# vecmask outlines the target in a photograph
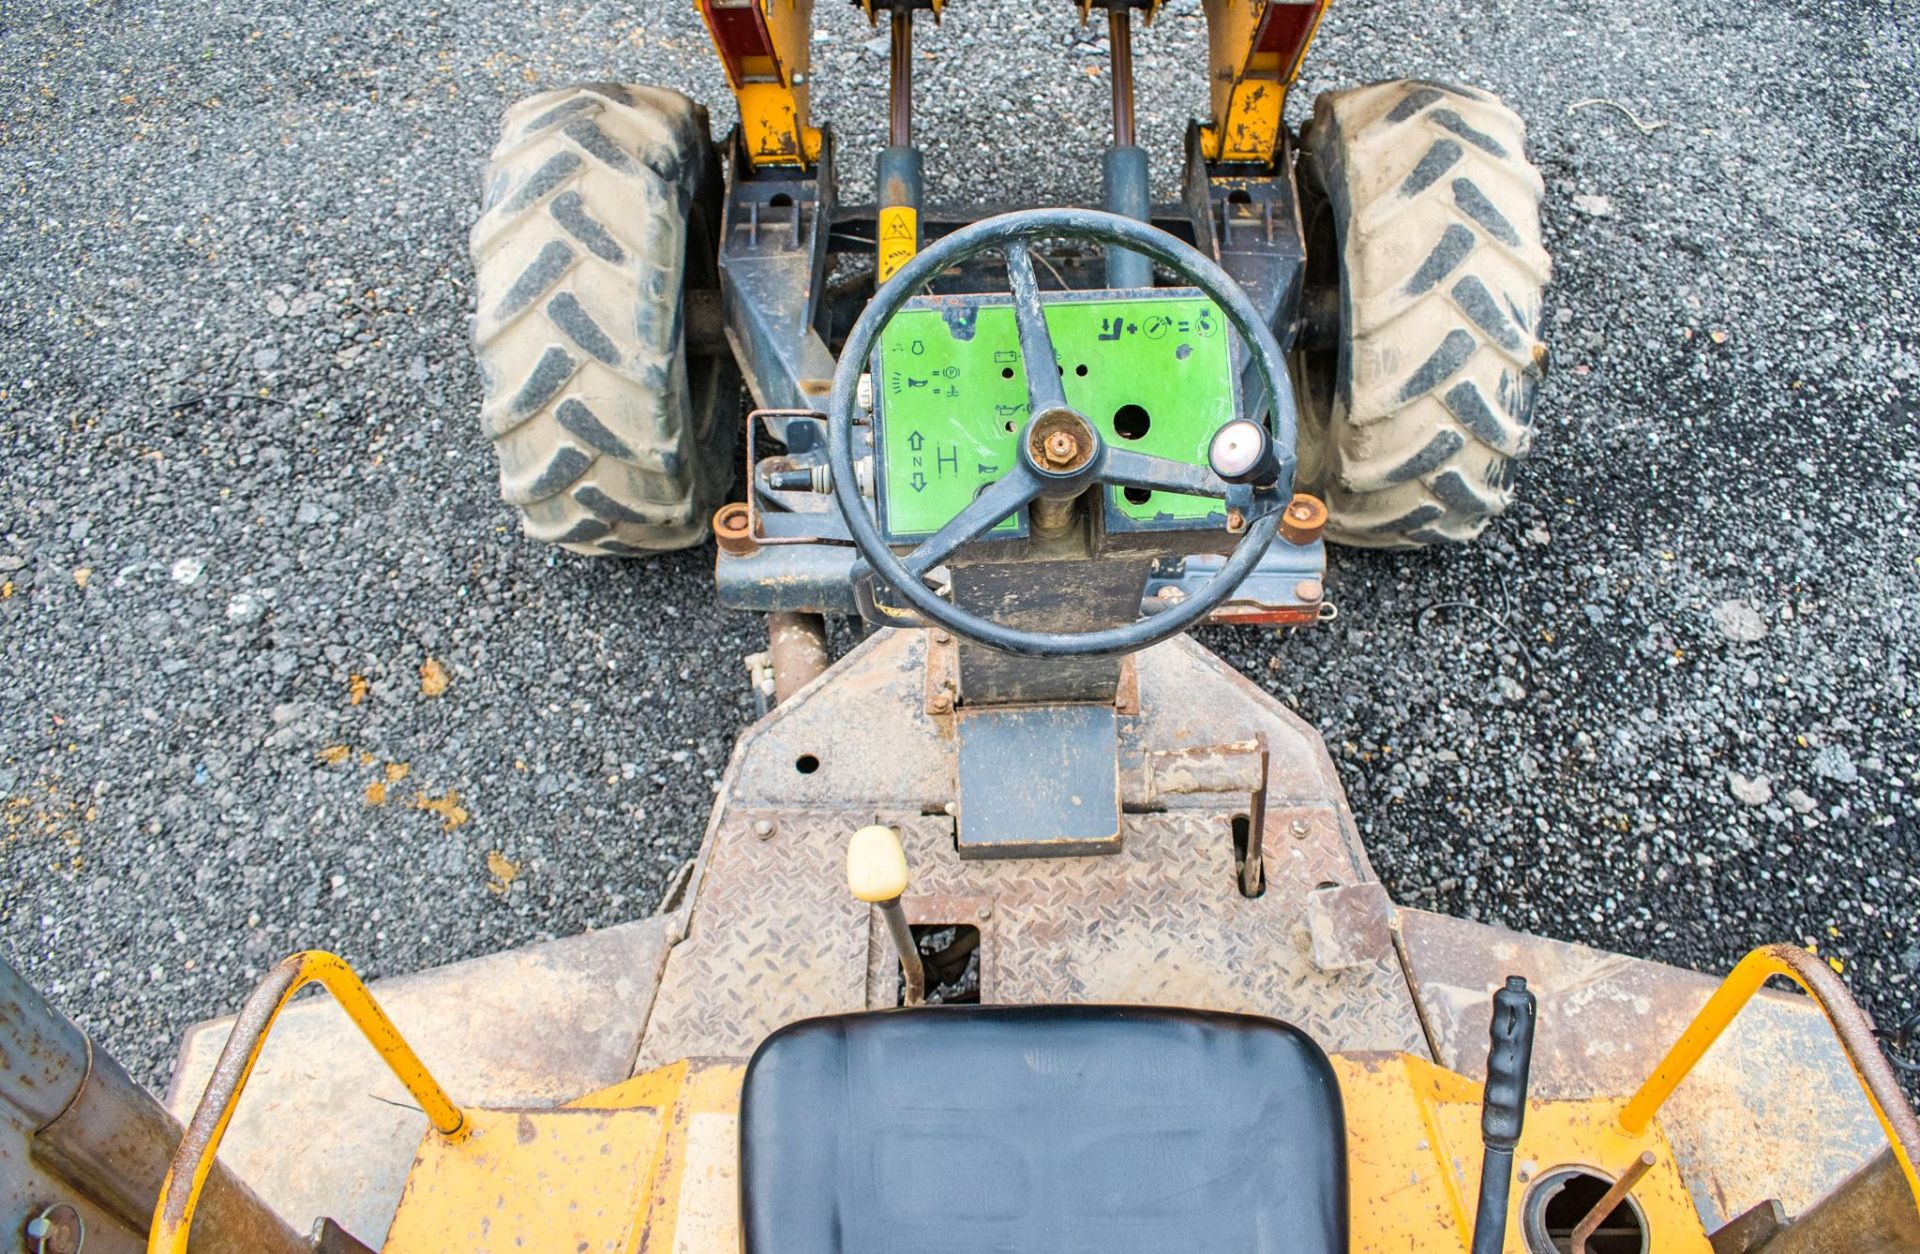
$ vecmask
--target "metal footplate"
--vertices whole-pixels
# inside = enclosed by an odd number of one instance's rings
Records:
[[[958,807],[956,847],[962,859],[1047,857],[1117,853],[1121,845],[1117,715],[1111,704],[1073,704],[963,708],[956,713]]]

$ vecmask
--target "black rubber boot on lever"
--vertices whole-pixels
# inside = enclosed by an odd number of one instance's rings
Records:
[[[1514,1152],[1523,1130],[1537,1007],[1536,1000],[1521,976],[1509,976],[1505,986],[1494,994],[1487,1073],[1483,1096],[1482,1134],[1485,1147],[1478,1204],[1471,1249],[1472,1254],[1499,1254],[1504,1245]]]

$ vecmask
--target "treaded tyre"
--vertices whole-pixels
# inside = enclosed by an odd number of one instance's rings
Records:
[[[721,178],[705,110],[674,90],[587,83],[544,93],[512,106],[486,175],[483,209],[469,239],[478,280],[474,339],[483,380],[482,427],[496,449],[501,496],[519,509],[527,535],[585,554],[626,555],[684,548],[701,542],[732,478],[739,377],[727,352],[689,357],[686,341],[687,291],[718,286],[715,265]]]
[[[1552,270],[1538,225],[1543,180],[1524,155],[1524,123],[1492,95],[1472,88],[1420,81],[1392,81],[1321,95],[1303,139],[1300,180],[1308,250],[1308,292],[1339,290],[1338,342],[1322,339],[1297,355],[1295,375],[1302,405],[1300,482],[1329,506],[1328,538],[1357,547],[1403,547],[1471,540],[1512,500],[1513,461],[1528,449],[1547,351],[1541,341],[1543,294]]]

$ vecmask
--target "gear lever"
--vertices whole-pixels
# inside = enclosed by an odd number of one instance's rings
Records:
[[[1538,1002],[1521,976],[1508,976],[1505,986],[1494,994],[1486,1081],[1483,1092],[1482,1134],[1485,1147],[1471,1254],[1500,1254],[1505,1241],[1514,1152],[1523,1129]]]

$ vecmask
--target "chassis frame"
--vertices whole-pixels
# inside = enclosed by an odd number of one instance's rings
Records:
[[[721,602],[729,608],[769,613],[841,614],[900,624],[857,597],[852,540],[826,494],[784,485],[826,466],[824,412],[846,334],[875,290],[878,271],[861,263],[876,255],[885,206],[873,203],[840,204],[833,138],[825,134],[812,167],[755,166],[738,128],[726,139],[726,186],[718,255],[720,330],[756,405],[747,422],[748,503],[722,509],[716,579]],[[1204,127],[1189,125],[1181,199],[1150,207],[1146,221],[1215,259],[1251,299],[1285,352],[1322,333],[1301,315],[1321,303],[1303,301],[1306,255],[1290,145],[1283,135],[1273,167],[1212,162],[1205,157]],[[1320,581],[1321,563],[1277,547],[1254,572],[1216,622],[1312,622],[1321,607],[1303,604],[1296,589]],[[1071,291],[1113,286],[1110,262],[1083,246],[1046,255],[1053,277]],[[931,205],[917,215],[925,240],[935,239],[1008,208],[996,204]],[[1003,291],[1005,270],[994,261],[976,258],[928,286],[931,293]],[[1236,340],[1233,361],[1250,408],[1258,408],[1266,389]],[[1168,563],[1150,587],[1165,600],[1178,596],[1190,578],[1185,563]],[[1211,572],[1195,562],[1190,579],[1197,588]],[[1107,209],[1129,198],[1113,195],[1110,177]]]

